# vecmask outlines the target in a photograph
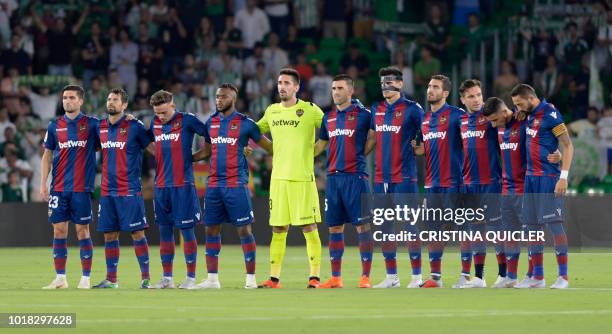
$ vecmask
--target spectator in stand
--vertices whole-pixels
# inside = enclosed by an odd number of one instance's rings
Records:
[[[265,0],[264,2],[265,4],[264,9],[268,17],[271,31],[275,32],[281,39],[285,39],[288,33],[287,29],[290,23],[290,19],[289,14],[290,14],[289,1],[287,0]]]
[[[397,67],[402,71],[403,85],[401,93],[407,96],[407,97],[414,98],[414,81],[412,68],[406,64],[406,58],[403,52],[395,52],[395,61],[393,66]]]
[[[549,101],[553,101],[557,100],[563,81],[563,75],[559,69],[557,63],[557,58],[553,55],[548,55],[546,62],[546,69],[537,76],[534,75],[535,85],[543,94],[544,97]]]
[[[15,125],[11,122],[10,121],[8,117],[8,112],[6,108],[0,106],[0,144],[3,144],[5,141],[5,136],[4,136],[6,128],[12,127],[15,131],[16,130]]]
[[[272,76],[276,76],[282,68],[287,67],[289,63],[287,52],[279,48],[279,37],[276,33],[272,32],[268,35],[268,47],[263,50],[263,59],[269,70]]]
[[[351,9],[352,9],[353,25],[353,34],[354,38],[365,39],[369,41],[373,41],[374,13],[374,0],[352,0]]]
[[[3,184],[2,185],[2,202],[7,203],[17,203],[26,202],[26,198],[24,192],[24,185],[20,179],[19,172],[16,170],[12,170],[8,172],[8,182]]]
[[[368,75],[369,65],[369,61],[367,57],[363,54],[359,47],[358,43],[351,43],[350,45],[349,52],[344,55],[343,56],[340,63],[342,72],[346,72],[347,69],[351,66],[356,66],[359,71],[359,75],[365,77]]]
[[[595,107],[592,106],[588,108],[587,118],[583,119],[579,119],[569,124],[568,127],[570,135],[580,138],[594,140],[598,138],[598,134],[597,127],[599,120],[599,110]]]
[[[452,41],[450,33],[450,26],[443,20],[441,8],[438,4],[433,4],[430,8],[429,18],[426,24],[433,34],[426,39],[425,40],[426,45],[431,49],[434,56],[440,59],[446,59],[447,51],[448,47],[450,46]]]
[[[229,53],[234,56],[241,58],[243,51],[243,44],[242,33],[239,29],[235,27],[234,20],[234,16],[227,16],[225,20],[225,31],[221,34],[220,38],[226,40],[229,48]]]
[[[294,0],[293,2],[294,24],[298,30],[298,34],[301,36],[313,39],[313,40],[318,37],[319,23],[320,18],[319,13],[319,4],[317,1],[307,0]]]
[[[4,49],[0,55],[0,76],[1,78],[4,74],[5,69],[13,68],[17,69],[20,75],[32,75],[31,57],[22,49],[19,35],[13,34],[10,39],[10,48]]]
[[[84,99],[83,110],[90,115],[96,116],[97,117],[104,116],[106,112],[106,102],[108,94],[103,84],[103,77],[99,76],[92,79],[90,88],[87,92],[87,97],[88,98]],[[111,87],[117,87],[116,85]]]
[[[269,72],[269,68],[265,61],[263,54],[264,48],[264,44],[261,42],[257,42],[254,46],[252,54],[245,59],[243,66],[243,75],[248,78],[255,76],[257,71],[257,63],[263,62],[266,68]]]
[[[26,182],[31,177],[33,173],[30,165],[25,161],[18,158],[16,150],[13,145],[10,146],[6,145],[5,148],[4,157],[0,159],[0,184],[8,182],[8,173],[11,171],[17,171],[19,178],[19,182]]]
[[[147,29],[145,24],[139,24],[139,36],[137,41],[138,45],[138,53],[137,74],[139,78],[144,78],[151,82],[157,83],[161,77],[161,70],[160,63],[162,62],[163,54],[159,41],[153,38],[147,33]]]
[[[612,106],[609,106],[604,109],[603,116],[597,124],[598,134],[607,153],[607,170],[608,174],[612,174]]]
[[[133,96],[136,92],[137,80],[136,64],[137,64],[139,52],[138,49],[138,45],[130,40],[127,30],[121,30],[119,34],[119,42],[112,44],[110,51],[110,67],[116,69],[119,75],[122,86],[124,86],[129,96]]]
[[[507,106],[513,106],[512,101],[510,93],[512,89],[519,81],[514,63],[508,60],[501,61],[500,71],[500,75],[495,79],[493,87],[493,95],[500,98],[505,102]]]
[[[30,182],[30,192],[29,201],[40,202],[44,201],[40,194],[41,167],[41,162],[42,156],[44,152],[44,142],[42,139],[38,142],[36,154],[32,154],[28,160],[33,172]]]
[[[533,50],[533,63],[534,77],[539,72],[543,71],[547,66],[547,59],[549,55],[554,55],[558,42],[557,38],[548,30],[540,27],[538,34],[533,37],[528,33],[526,33],[526,37],[531,43]]]
[[[177,13],[176,9],[171,8],[168,15],[168,19],[164,21],[164,24],[160,25],[161,46],[163,50],[162,67],[162,74],[164,78],[171,76],[176,76],[180,70],[184,57],[187,53],[187,47],[189,44],[187,40],[188,33]]]
[[[246,8],[236,13],[235,21],[235,25],[242,33],[242,37],[245,49],[246,49],[250,52],[253,48],[256,42],[261,42],[269,31],[270,33],[270,26],[268,18],[264,11],[256,6],[256,0],[247,0],[247,4]]]
[[[570,99],[566,106],[562,106],[561,111],[569,112],[572,116],[572,119],[580,119],[586,117],[587,109],[589,102],[589,92],[590,72],[588,64],[589,62],[589,56],[585,54],[582,58],[582,65],[578,72],[568,79],[570,80],[568,87]]]
[[[83,72],[82,77],[84,89],[89,89],[90,87],[91,80],[95,77],[102,74],[106,71],[108,64],[108,46],[106,41],[101,34],[100,25],[96,22],[94,22],[91,27],[90,35],[89,39],[85,42],[84,47],[81,52],[81,55],[83,67]]]
[[[252,117],[258,118],[262,116],[265,110],[271,102],[270,98],[275,87],[275,80],[273,80],[266,68],[265,64],[262,62],[258,62],[256,66],[256,75],[248,80],[246,84],[246,93],[249,104],[249,112]]]
[[[323,0],[322,12],[323,22],[323,38],[337,38],[343,41],[346,41],[347,31],[347,25],[346,18],[350,13],[350,0]]]
[[[414,69],[415,95],[415,99],[422,102],[424,101],[426,87],[432,75],[440,73],[441,67],[440,61],[437,58],[433,57],[431,50],[428,47],[424,46],[421,51],[421,59],[415,64]]]
[[[577,75],[581,70],[582,57],[590,50],[585,40],[578,37],[578,27],[575,22],[571,22],[566,25],[566,33],[568,34],[569,38],[563,47],[564,59],[565,67],[564,72],[570,76]]]
[[[308,87],[312,95],[312,102],[319,106],[322,110],[326,110],[330,108],[332,104],[331,90],[332,86],[332,78],[327,72],[325,65],[322,63],[318,63],[316,66],[316,73],[311,79],[308,83]]]
[[[50,94],[50,88],[44,86],[39,88],[39,94],[35,93],[31,90],[24,87],[21,88],[21,93],[29,98],[32,107],[32,111],[46,124],[56,116],[56,112],[58,107],[59,97],[58,93]]]
[[[303,51],[304,47],[304,43],[298,39],[298,29],[293,25],[288,26],[288,37],[281,41],[280,47],[287,52],[289,56],[289,61],[292,63],[296,63],[297,55]]]
[[[308,82],[313,76],[314,75],[312,67],[308,62],[307,64],[306,56],[304,53],[300,53],[297,57],[297,63],[294,68],[297,70],[300,75],[301,81],[305,84],[309,83]]]
[[[33,20],[40,30],[45,36],[47,40],[49,49],[48,52],[48,75],[57,75],[72,76],[72,53],[76,37],[89,13],[89,6],[86,6],[76,24],[69,28],[59,12],[52,28],[50,28],[43,22],[34,9],[31,12]]]

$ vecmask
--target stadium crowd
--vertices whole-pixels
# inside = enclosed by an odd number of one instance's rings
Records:
[[[612,1],[558,1],[567,12],[551,10],[535,1],[454,1],[304,0],[193,0],[187,1],[141,0],[53,1],[0,0],[0,181],[2,202],[39,201],[40,159],[45,130],[49,120],[63,113],[57,92],[68,82],[80,82],[86,88],[85,113],[104,118],[108,89],[123,86],[130,95],[130,112],[147,122],[153,116],[148,102],[152,92],[162,88],[172,92],[178,108],[205,120],[215,111],[214,92],[220,83],[233,83],[241,90],[236,109],[257,120],[276,98],[276,76],[280,68],[291,65],[299,72],[303,81],[299,96],[327,110],[332,107],[331,86],[333,74],[346,73],[355,79],[356,95],[366,106],[380,99],[378,68],[389,65],[399,66],[404,74],[403,94],[425,105],[425,85],[433,73],[450,73],[457,65],[459,78],[490,76],[485,92],[510,102],[509,91],[518,82],[531,82],[543,97],[558,106],[573,135],[599,142],[607,153],[607,175],[612,172]],[[269,186],[272,159],[256,152],[251,160],[256,194],[265,193]],[[484,73],[478,74],[482,54],[489,58],[494,43],[492,31],[500,31],[502,50],[497,74],[489,62]],[[145,198],[152,192],[153,159],[149,156],[144,162],[143,182]],[[318,175],[324,176],[324,162],[323,158],[317,162]],[[394,23],[400,27],[419,27],[408,32],[392,28]]]

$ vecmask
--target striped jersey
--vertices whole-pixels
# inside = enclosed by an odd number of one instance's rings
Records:
[[[99,144],[98,133],[98,119],[79,113],[75,119],[71,119],[65,115],[51,121],[48,126],[44,141],[44,148],[53,151],[53,164],[51,190],[58,192],[93,192],[96,172],[96,150]]]
[[[328,175],[340,173],[367,175],[366,168],[365,156],[364,152],[371,120],[371,112],[358,102],[353,102],[350,106],[343,110],[339,110],[335,107],[324,115],[320,130],[319,139],[328,141],[327,154],[327,171]]]
[[[169,121],[163,124],[156,115],[151,123],[149,131],[153,136],[155,144],[155,156],[156,166],[155,187],[159,188],[170,187],[177,187],[194,184],[194,180],[192,162],[192,146],[195,133],[203,137],[205,133],[205,124],[192,114],[181,112],[177,110]]]
[[[558,140],[557,136],[566,131],[562,116],[554,106],[543,99],[540,104],[528,115],[526,131],[527,166],[526,175],[531,176],[549,176],[558,177],[560,174],[560,164],[548,162],[547,156],[558,149]]]
[[[141,121],[135,120],[128,120],[124,116],[113,125],[108,118],[100,120],[99,130],[99,134],[102,157],[101,196],[127,196],[141,193],[141,175],[143,151],[153,140]]]
[[[236,187],[248,184],[249,173],[248,164],[244,154],[244,147],[248,145],[249,138],[257,142],[261,139],[261,134],[259,129],[253,120],[242,114],[235,111],[227,117],[224,117],[222,113],[218,112],[212,115],[205,124],[205,130],[204,137],[205,141],[211,145],[210,172],[208,179],[208,187]]]
[[[374,183],[399,183],[407,181],[416,182],[417,178],[415,157],[411,141],[416,138],[420,128],[423,115],[423,109],[419,104],[402,96],[392,104],[388,104],[386,100],[374,104],[371,109],[372,115],[370,128],[375,131],[376,138],[375,157],[375,168]]]
[[[481,110],[473,113],[466,111],[461,116],[461,133],[464,157],[463,170],[463,183],[466,185],[484,185],[488,184],[499,183],[501,174],[500,153],[497,130],[487,119]]]
[[[462,177],[463,155],[461,133],[461,115],[465,112],[460,108],[446,104],[435,112],[429,111],[425,114],[422,124],[422,132],[426,164],[425,188],[438,187],[448,188],[462,185]]]

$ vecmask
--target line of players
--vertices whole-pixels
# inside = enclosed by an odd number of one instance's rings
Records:
[[[424,112],[420,105],[403,97],[400,92],[403,82],[400,69],[389,67],[380,70],[381,89],[385,100],[373,105],[370,112],[358,103],[350,103],[353,81],[345,76],[335,77],[332,88],[335,107],[324,119],[317,154],[328,143],[328,178],[326,192],[326,222],[330,227],[329,249],[333,276],[320,287],[343,287],[340,266],[344,248],[342,225],[349,222],[355,225],[360,236],[369,229],[357,198],[366,191],[363,185],[352,186],[346,175],[352,175],[354,183],[365,177],[364,156],[375,150],[374,194],[387,194],[392,202],[405,204],[411,197],[404,194],[417,194],[415,155],[425,154],[425,195],[428,207],[439,208],[474,207],[486,208],[485,221],[456,227],[484,233],[487,229],[541,231],[544,225],[548,226],[554,237],[555,252],[558,265],[558,278],[550,288],[567,288],[567,239],[563,226],[563,196],[567,188],[567,178],[573,154],[573,148],[561,115],[551,104],[537,98],[533,88],[525,84],[518,84],[510,93],[518,111],[514,113],[498,98],[493,97],[484,102],[480,81],[471,79],[462,82],[459,89],[461,100],[468,111],[446,104],[452,84],[446,76],[434,74],[428,84],[427,95],[430,110]],[[517,276],[520,247],[516,242],[496,243],[495,249],[499,270],[493,288],[545,288],[543,272],[543,244],[539,241],[529,243],[529,268],[526,278],[519,283]],[[431,278],[423,282],[421,271],[421,243],[417,240],[407,242],[413,276],[407,288],[442,288],[441,264],[444,242],[428,242]],[[461,275],[454,288],[482,288],[487,286],[483,276],[486,251],[486,241],[460,243]],[[400,286],[396,262],[397,244],[383,240],[382,249],[387,275],[375,288],[394,288]],[[428,229],[440,231],[446,227],[442,221],[427,221]],[[382,225],[384,232],[393,233],[393,221]],[[406,225],[407,232],[418,233],[417,226]],[[475,266],[475,277],[470,277],[472,258]],[[561,166],[559,145],[565,156]],[[364,276],[368,275],[370,268],[364,265]],[[362,276],[360,287],[368,287]],[[366,259],[362,250],[362,263]]]
[[[173,288],[172,267],[174,252],[173,226],[179,227],[183,236],[188,276],[179,288],[220,288],[217,269],[220,246],[220,224],[228,220],[238,228],[245,259],[246,288],[255,288],[255,243],[250,227],[253,215],[246,184],[248,173],[243,149],[251,138],[271,153],[273,147],[253,121],[235,111],[237,88],[225,83],[216,92],[217,111],[205,125],[192,115],[176,111],[170,92],[159,91],[150,99],[156,116],[147,131],[141,123],[126,116],[127,96],[121,89],[112,90],[107,101],[108,119],[100,121],[80,113],[84,93],[78,85],[65,87],[62,98],[66,115],[50,123],[45,141],[42,172],[44,185],[52,162],[54,167],[51,194],[43,186],[43,196],[49,196],[49,219],[54,225],[53,253],[57,276],[47,288],[64,288],[68,286],[65,275],[67,223],[74,221],[80,242],[83,273],[79,287],[88,289],[92,247],[87,226],[92,216],[90,199],[95,171],[95,148],[100,146],[103,159],[102,196],[100,207],[98,230],[105,232],[106,278],[97,287],[118,288],[116,272],[119,255],[118,231],[131,231],[142,275],[141,287]],[[360,196],[369,192],[365,167],[365,155],[375,150],[374,194],[417,193],[415,154],[426,154],[426,189],[430,206],[457,206],[457,193],[499,193],[510,194],[502,199],[504,226],[521,229],[520,211],[526,212],[524,225],[539,230],[546,221],[554,234],[560,277],[552,287],[567,287],[567,241],[562,227],[561,198],[543,200],[537,195],[523,207],[521,193],[564,193],[573,149],[560,115],[550,104],[538,100],[533,89],[526,85],[519,85],[512,92],[514,104],[528,116],[526,121],[518,121],[500,99],[490,98],[484,106],[479,81],[467,80],[460,87],[461,98],[468,112],[446,104],[451,82],[441,74],[431,78],[428,88],[428,100],[432,110],[425,113],[421,107],[399,94],[402,83],[401,70],[385,67],[380,72],[384,100],[372,106],[372,113],[352,98],[353,84],[351,77],[340,75],[333,79],[332,93],[336,107],[323,117],[319,141],[314,145],[315,155],[328,150],[328,177],[326,191],[326,222],[330,230],[331,279],[320,285],[315,261],[311,261],[310,287],[342,288],[341,260],[344,249],[343,230],[344,223],[352,223],[358,230],[362,270],[359,287],[371,287],[369,279],[373,246],[368,217],[360,217]],[[164,274],[159,283],[150,286],[148,271],[148,247],[143,230],[147,227],[140,191],[140,164],[143,149],[148,147],[156,156],[155,217],[160,229],[160,252]],[[530,263],[528,278],[519,284],[516,277],[519,247],[508,243],[505,250],[496,248],[500,275],[494,287],[543,287],[542,244],[529,245]],[[211,168],[205,205],[207,280],[195,285],[197,249],[193,227],[200,219],[190,160],[195,160],[209,158]],[[421,244],[408,243],[413,276],[408,287],[442,287],[440,264],[444,244],[428,243],[432,278],[423,283],[421,272]],[[462,275],[456,287],[486,287],[482,278],[486,245],[462,245]],[[387,276],[376,288],[399,287],[395,243],[387,242],[382,244]],[[191,147],[194,134],[202,135],[208,144],[192,156]],[[273,262],[271,278],[263,287],[279,287],[280,268],[275,276]],[[558,163],[557,142],[561,143],[565,156],[561,172]],[[495,196],[471,196],[476,205]],[[473,250],[476,277],[469,279]],[[494,227],[500,216],[489,215],[488,224]],[[429,222],[436,229],[444,228],[440,222]],[[486,131],[484,136],[469,136],[480,131]],[[473,227],[481,229],[487,226],[483,222]],[[500,146],[503,165],[500,169]],[[423,145],[413,139],[422,138]]]

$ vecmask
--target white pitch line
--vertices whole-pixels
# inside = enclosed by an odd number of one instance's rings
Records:
[[[209,322],[213,321],[217,322],[234,321],[255,321],[304,320],[308,321],[315,320],[340,320],[363,319],[375,320],[380,319],[403,319],[405,318],[442,317],[452,318],[457,317],[482,317],[484,316],[491,317],[542,316],[549,315],[572,315],[576,316],[583,315],[587,316],[592,315],[612,315],[612,310],[587,310],[565,311],[501,311],[495,311],[445,312],[409,313],[393,315],[394,314],[386,314],[372,315],[368,314],[354,315],[348,315],[344,316],[340,315],[302,316],[256,317],[208,317],[204,316],[200,318],[167,318],[163,319],[155,318],[141,319],[143,318],[129,319],[78,319],[76,323],[139,323],[162,322],[166,323],[189,322]]]

